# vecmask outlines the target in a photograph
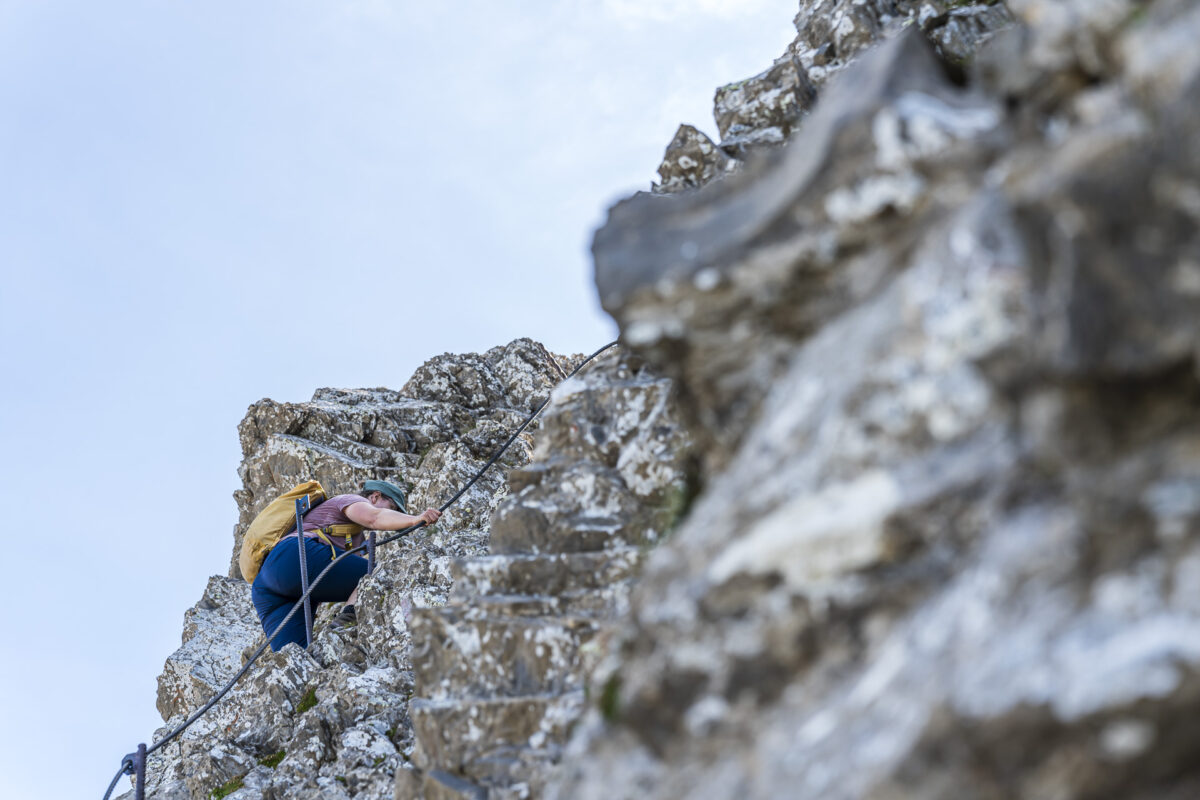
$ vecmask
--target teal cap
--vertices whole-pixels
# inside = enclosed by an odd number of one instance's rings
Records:
[[[376,480],[369,480],[364,482],[363,487],[364,494],[378,491],[395,502],[400,511],[406,512],[406,504],[404,492],[396,485],[386,481]]]

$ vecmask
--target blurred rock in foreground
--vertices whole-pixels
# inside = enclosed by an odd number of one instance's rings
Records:
[[[150,798],[243,800],[797,798],[832,800],[1190,800],[1200,796],[1200,161],[1200,8],[1190,0],[800,0],[796,41],[764,72],[716,91],[717,142],[690,125],[679,128],[652,190],[618,203],[594,238],[597,290],[625,345],[555,390],[543,421],[436,526],[382,552],[378,571],[364,581],[357,627],[331,632],[320,613],[313,648],[266,655],[215,710],[150,759]],[[244,454],[235,538],[274,494],[312,476],[341,493],[377,476],[407,485],[414,509],[446,500],[577,362],[523,339],[484,353],[433,358],[401,389],[319,390],[309,404],[255,403],[239,428]],[[157,705],[171,728],[233,674],[262,635],[237,569],[211,579],[159,681]]]
[[[632,600],[631,619],[606,675],[607,706],[593,710],[572,743],[555,797],[568,798],[1191,798],[1200,796],[1200,53],[1200,5],[1182,0],[1010,0],[1018,24],[989,37],[965,72],[928,33],[922,18],[966,22],[958,3],[803,2],[801,17],[842,9],[846,16],[824,19],[835,56],[851,48],[844,21],[875,8],[917,6],[918,22],[872,46],[823,85],[819,101],[785,145],[702,189],[670,197],[639,195],[615,206],[594,242],[598,290],[629,346],[675,381],[704,466],[704,489],[674,537],[652,554]]]

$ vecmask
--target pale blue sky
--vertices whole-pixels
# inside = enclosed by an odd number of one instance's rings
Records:
[[[592,2],[125,2],[0,0],[0,356],[7,381],[0,395],[1,479],[11,566],[0,590],[0,798],[99,798],[123,756],[162,724],[155,709],[155,677],[179,642],[183,612],[197,600],[209,575],[225,572],[230,553],[239,447],[235,428],[249,404],[263,397],[301,402],[320,386],[401,386],[420,362],[444,351],[476,351],[528,335],[561,352],[590,351],[616,334],[594,299],[587,246],[609,203],[648,184],[677,123],[688,121],[713,134],[712,90],[765,69],[791,39],[796,0],[596,0]]]

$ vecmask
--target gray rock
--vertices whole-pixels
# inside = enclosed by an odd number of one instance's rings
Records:
[[[610,648],[614,621],[627,613],[629,592],[644,557],[636,545],[650,545],[668,532],[683,512],[690,472],[690,440],[680,424],[669,382],[647,372],[638,361],[618,353],[555,389],[536,440],[532,462],[509,472],[510,493],[497,504],[491,520],[489,555],[456,559],[450,569],[455,584],[446,606],[414,610],[410,619],[415,698],[410,705],[415,735],[414,769],[396,773],[396,798],[541,797],[555,770],[570,729],[583,714],[592,676]]]
[[[629,588],[643,555],[624,543],[640,543],[664,533],[686,486],[687,438],[674,414],[669,385],[625,358],[611,358],[559,388],[543,419],[538,446],[528,433],[432,527],[380,550],[377,570],[361,583],[357,626],[334,631],[326,627],[336,608],[317,609],[315,642],[307,652],[293,645],[263,656],[228,696],[149,760],[149,796],[199,799],[219,790],[234,798],[357,798],[470,796],[471,786],[485,787],[497,797],[539,795],[581,706],[587,675],[605,650],[610,620],[627,611]],[[412,510],[448,501],[563,377],[574,361],[552,355],[528,339],[478,355],[437,357],[423,366],[403,390],[318,390],[309,404],[256,403],[239,428],[244,453],[238,534],[267,500],[294,483],[315,476],[334,492],[354,490],[365,477],[386,477],[407,487]],[[175,729],[236,672],[263,639],[244,581],[214,576],[199,604],[185,615],[184,645],[168,659],[159,683],[159,707],[167,723],[154,740]],[[510,485],[540,497],[561,538],[573,539],[562,518],[585,516],[621,535],[590,544],[603,549],[581,555],[487,555],[491,528],[511,512]],[[547,499],[558,479],[578,483],[579,495],[556,506]],[[491,726],[486,744],[461,734],[463,724]],[[541,466],[521,472],[535,452]],[[548,479],[550,461],[563,469]],[[565,549],[545,538],[550,551]]]
[[[958,70],[971,63],[981,46],[1014,22],[1011,13],[1001,0],[802,0],[794,22],[799,36],[772,66],[753,77],[717,88],[713,112],[721,138],[718,147],[692,126],[683,125],[678,130],[659,169],[660,182],[652,185],[655,194],[673,193],[702,186],[719,177],[738,171],[752,151],[785,144],[817,101],[818,93],[833,77],[867,49],[910,26],[919,26],[947,69]]]
[[[942,57],[952,64],[961,65],[968,63],[983,44],[995,33],[1011,25],[1013,18],[1007,7],[998,0],[991,2],[961,3],[951,0],[937,0],[937,2],[925,2],[919,7],[917,19],[923,31]]]
[[[1200,266],[1200,10],[1189,0],[1017,0],[996,2],[803,0],[789,57],[721,101],[722,134],[747,137],[735,170],[709,141],[705,159],[668,168],[671,196],[638,195],[617,205],[594,240],[597,287],[626,347],[556,389],[541,423],[434,528],[382,551],[378,571],[363,582],[358,626],[331,632],[321,609],[313,648],[269,654],[215,710],[150,759],[151,797],[200,799],[222,785],[236,798],[412,798],[809,797],[883,800],[1032,797],[1184,800],[1200,791],[1193,744],[1200,726]],[[574,364],[525,339],[480,355],[438,357],[401,390],[319,390],[310,404],[256,403],[239,429],[244,447],[239,531],[275,492],[314,474],[340,491],[376,475],[405,483],[415,508],[446,499]],[[243,583],[213,578],[160,682],[159,703],[170,730],[238,665],[259,638]],[[810,112],[785,98],[805,74],[822,96]]]
[[[1022,26],[985,43],[963,89],[917,47],[918,33],[891,40],[847,65],[781,154],[749,161],[740,174],[690,195],[652,203],[637,197],[616,206],[594,243],[598,288],[632,349],[675,379],[705,465],[704,488],[681,527],[646,561],[618,653],[601,667],[608,702],[588,715],[568,747],[552,797],[1034,798],[1190,797],[1200,786],[1193,750],[1200,664],[1200,335],[1196,185],[1200,187],[1200,60],[1185,43],[1200,35],[1196,4],[1012,0]],[[871,2],[856,4],[851,23],[822,17],[846,53],[892,23]]]
[[[233,691],[175,741],[151,755],[149,766],[150,797],[206,798],[221,786],[240,798],[391,798],[397,770],[405,765],[414,745],[407,705],[413,690],[410,621],[414,612],[442,605],[451,591],[451,561],[486,552],[488,517],[506,491],[503,468],[524,464],[533,448],[527,437],[516,442],[495,470],[483,477],[435,527],[379,551],[378,569],[361,584],[359,625],[338,632],[326,629],[334,607],[317,613],[316,640],[307,653],[293,646],[263,656]],[[447,501],[563,376],[571,364],[528,339],[478,355],[442,356],[425,364],[403,390],[317,390],[311,403],[281,404],[266,400],[252,406],[239,428],[244,456],[234,554],[244,528],[265,502],[295,483],[316,476],[331,492],[355,491],[365,478],[382,477],[406,485],[414,510]],[[185,615],[184,646],[169,658],[159,682],[159,708],[167,722],[156,738],[175,728],[233,675],[263,636],[244,581],[214,576],[199,604]]]
[[[262,508],[281,492],[302,481],[316,477],[333,494],[358,490],[366,479],[387,479],[410,488],[410,505],[441,504],[486,460],[511,429],[541,402],[564,373],[567,362],[531,340],[521,339],[479,355],[441,356],[423,364],[400,392],[386,389],[319,389],[310,403],[290,404],[264,400],[251,406],[239,429],[244,458],[238,471],[244,486],[235,494],[240,516],[235,531],[230,577],[240,577],[237,556],[245,529]],[[478,517],[504,476],[497,474],[452,511],[444,526],[461,528],[464,519]],[[507,458],[510,465],[527,457],[518,444]]]
[[[186,613],[183,635],[183,646],[168,659],[158,680],[158,709],[164,720],[200,706],[242,666],[240,655],[243,649],[258,642],[262,634],[250,598],[249,586],[243,581],[213,575],[209,582],[201,601]]]
[[[735,169],[737,163],[715,145],[707,135],[690,125],[682,124],[666,149],[662,162],[657,171],[661,182],[653,184],[652,191],[658,194],[670,194],[697,188]]]
[[[667,201],[641,194],[617,204],[593,240],[597,285],[603,306],[620,322],[623,339],[680,384],[682,404],[696,432],[712,441],[702,449],[713,464],[723,461],[753,417],[766,389],[797,341],[811,335],[821,321],[878,291],[896,264],[891,252],[865,244],[884,240],[900,251],[913,246],[923,221],[959,204],[969,187],[931,184],[929,173],[958,159],[978,160],[994,145],[1001,119],[998,104],[949,84],[939,63],[919,36],[907,36],[879,50],[837,84],[805,123],[794,145],[748,164],[744,172],[692,194]],[[736,321],[712,328],[712,319],[730,320]]]
[[[781,144],[787,139],[793,128],[816,101],[816,90],[803,67],[796,58],[786,57],[769,69],[751,78],[718,88],[714,102],[714,116],[722,139],[721,147],[727,151],[744,149],[758,144]]]
[[[1002,0],[801,0],[800,9],[794,20],[798,35],[788,50],[808,70],[810,78],[819,88],[870,47],[912,25],[917,25],[935,46],[940,56],[954,64],[971,58],[977,49],[997,31],[1007,27],[1013,20]]]

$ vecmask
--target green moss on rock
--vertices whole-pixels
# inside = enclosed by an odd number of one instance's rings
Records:
[[[317,698],[315,692],[315,688],[310,687],[303,696],[296,707],[296,713],[303,713],[315,706],[317,703]]]
[[[219,787],[213,789],[210,793],[211,800],[220,800],[231,794],[244,786],[244,775],[232,779]]]
[[[613,675],[608,679],[603,688],[599,702],[599,709],[603,717],[610,722],[615,721],[619,715],[619,695],[621,682],[619,676]]]

